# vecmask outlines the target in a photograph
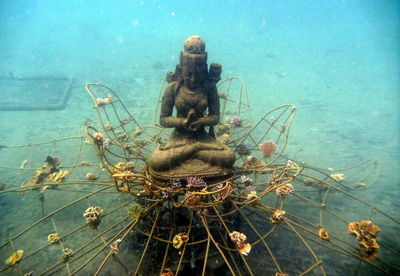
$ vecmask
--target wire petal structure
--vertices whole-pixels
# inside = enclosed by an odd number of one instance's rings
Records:
[[[341,275],[368,272],[392,275],[400,273],[398,265],[400,248],[398,243],[392,241],[389,233],[399,233],[399,220],[387,212],[357,196],[353,191],[366,189],[376,181],[380,168],[379,162],[372,160],[365,161],[350,168],[334,171],[315,167],[286,155],[285,150],[289,142],[289,135],[297,108],[289,104],[274,108],[254,123],[244,82],[238,76],[219,81],[218,90],[221,103],[221,123],[215,127],[215,133],[235,154],[234,175],[219,181],[207,182],[195,175],[188,179],[171,178],[168,182],[153,179],[148,171],[149,156],[158,145],[167,139],[169,132],[154,121],[150,126],[141,125],[125,106],[123,101],[114,90],[100,83],[86,84],[86,90],[93,101],[93,107],[98,117],[98,123],[85,125],[85,136],[67,137],[29,145],[2,146],[3,157],[22,156],[16,164],[0,164],[1,175],[7,180],[4,190],[0,191],[0,200],[19,203],[19,213],[11,212],[1,216],[5,221],[25,221],[13,227],[7,235],[1,235],[0,254],[4,261],[0,268],[0,273],[27,273],[33,271],[35,275],[105,275],[109,274],[150,275],[208,275],[212,273],[219,275]],[[33,195],[38,198],[37,204],[24,204],[21,198]],[[260,145],[268,141],[275,146],[273,151],[260,151]],[[13,261],[4,263],[17,252],[25,252]],[[39,209],[37,217],[27,215],[32,208]],[[52,178],[51,174],[65,172],[62,177]],[[166,83],[163,82],[157,107]],[[338,174],[346,175],[344,179],[331,176]],[[153,118],[160,116],[158,107]],[[56,233],[56,240],[48,238]],[[48,160],[58,160],[55,165]],[[94,177],[85,177],[90,172]]]

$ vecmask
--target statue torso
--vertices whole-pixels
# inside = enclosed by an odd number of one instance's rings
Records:
[[[208,102],[207,93],[205,89],[201,88],[196,91],[189,91],[182,86],[177,92],[175,98],[175,107],[177,111],[177,117],[186,117],[190,109],[194,109],[196,113],[196,118],[202,117],[204,113],[208,106]]]

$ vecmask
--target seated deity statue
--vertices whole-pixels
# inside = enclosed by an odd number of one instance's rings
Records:
[[[204,41],[198,36],[191,36],[184,43],[184,49],[180,55],[180,63],[176,67],[175,73],[170,72],[167,77],[169,84],[163,94],[160,117],[161,126],[174,129],[169,139],[154,151],[150,159],[150,172],[153,176],[166,178],[171,177],[185,177],[194,175],[204,177],[228,175],[232,173],[235,156],[231,149],[215,139],[213,127],[219,123],[220,117],[220,104],[216,84],[220,80],[221,64],[212,63],[209,71],[207,64],[207,54]],[[174,117],[174,107],[177,113]]]

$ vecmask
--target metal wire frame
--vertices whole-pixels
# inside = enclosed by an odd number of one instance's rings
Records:
[[[315,248],[333,250],[387,274],[399,272],[396,264],[378,257],[373,261],[359,255],[357,245],[349,240],[346,231],[331,230],[332,223],[342,225],[344,230],[349,222],[346,213],[340,213],[328,202],[328,198],[340,196],[370,209],[369,216],[361,219],[388,219],[393,227],[398,227],[400,223],[395,217],[351,193],[354,186],[344,181],[337,181],[330,176],[332,172],[308,165],[286,157],[283,152],[288,142],[289,132],[296,109],[291,105],[284,105],[269,112],[254,126],[238,132],[232,132],[228,145],[236,150],[238,145],[246,143],[253,154],[263,162],[261,167],[246,168],[238,164],[235,175],[223,181],[209,185],[205,191],[190,191],[190,195],[200,197],[195,205],[187,205],[186,187],[172,191],[168,186],[152,183],[144,171],[136,170],[134,178],[124,181],[131,188],[127,191],[120,189],[120,184],[112,176],[116,161],[136,161],[145,164],[150,148],[157,144],[154,133],[164,136],[168,134],[156,126],[148,127],[140,126],[127,111],[122,102],[114,91],[100,84],[88,84],[87,89],[95,103],[98,96],[92,88],[103,88],[113,95],[111,105],[96,106],[101,124],[101,129],[112,142],[110,149],[93,143],[102,167],[108,172],[109,180],[103,181],[70,180],[79,165],[81,153],[84,146],[84,137],[74,137],[39,143],[52,145],[51,154],[55,154],[57,144],[70,139],[79,141],[77,157],[73,163],[64,167],[72,168],[67,180],[60,183],[45,183],[32,187],[14,187],[26,171],[33,171],[35,168],[16,168],[4,166],[0,169],[17,172],[15,179],[0,195],[36,189],[45,185],[58,186],[56,192],[63,191],[62,187],[72,187],[65,192],[82,191],[82,185],[94,190],[44,216],[0,245],[0,250],[6,248],[16,251],[14,243],[27,236],[33,228],[50,221],[55,232],[63,232],[62,227],[56,224],[57,217],[67,208],[77,206],[80,202],[87,201],[89,207],[96,197],[111,193],[130,196],[130,200],[122,202],[104,214],[102,218],[112,217],[114,221],[101,230],[93,230],[98,234],[74,250],[74,255],[67,262],[57,261],[39,274],[54,274],[63,269],[70,275],[89,270],[98,274],[105,270],[111,258],[125,271],[134,275],[144,271],[143,262],[152,262],[152,244],[165,244],[161,265],[157,269],[161,275],[167,267],[177,275],[190,258],[186,253],[194,248],[203,247],[201,274],[205,276],[210,256],[220,256],[231,274],[238,275],[245,273],[252,275],[258,272],[251,264],[252,258],[242,256],[228,237],[229,233],[236,229],[231,221],[233,216],[239,217],[243,222],[240,230],[246,232],[252,247],[262,245],[263,251],[272,260],[270,269],[280,273],[292,272],[286,262],[274,250],[273,234],[285,231],[296,238],[295,246],[303,248],[312,264],[307,267],[298,268],[296,272],[302,275],[312,273],[318,268],[320,274],[325,274],[325,267]],[[126,246],[131,238],[130,233],[147,236],[144,249],[140,250],[140,260],[132,260],[133,256],[114,252],[109,246],[117,239],[121,239],[121,246]],[[371,184],[376,180],[379,170],[377,162],[372,160],[347,169],[346,176]],[[317,223],[305,217],[301,213],[286,208],[286,203],[301,201],[311,210],[318,210]],[[281,150],[269,158],[265,158],[257,152],[258,144],[267,139],[275,140]],[[47,244],[27,254],[14,266],[22,276],[26,261],[33,259],[53,245]],[[190,238],[183,246],[178,257],[175,249],[171,249],[172,239],[176,232],[187,232]],[[129,143],[136,138],[131,131],[137,128],[145,131],[143,150],[128,150]],[[135,201],[139,201],[144,211],[137,219],[133,220],[123,211]],[[78,224],[74,229],[61,236],[61,241],[73,239],[83,234],[88,224]],[[248,187],[239,182],[242,175],[252,176],[257,196],[248,199]],[[295,191],[286,198],[275,196],[276,188],[292,183]],[[269,217],[278,209],[287,211],[279,224],[270,223]],[[381,250],[398,257],[400,250],[381,241]],[[32,148],[40,144],[5,147],[5,150],[25,149],[27,157]],[[330,237],[329,241],[323,240],[317,235],[320,227],[327,229]],[[177,215],[188,214],[189,223],[183,225],[177,224]],[[170,226],[165,227],[165,219],[159,216],[166,210],[171,211]],[[87,126],[86,135],[90,142],[96,130],[94,126]],[[115,129],[120,129],[128,135],[127,141],[120,141]],[[120,122],[110,129],[104,126],[112,120],[110,113]],[[121,110],[131,116],[125,121],[118,115]],[[229,100],[241,106],[242,101],[225,97],[222,101]],[[207,235],[196,237],[195,231],[205,231]],[[9,271],[13,266],[3,266],[0,271]],[[147,193],[137,195],[145,187]],[[196,214],[200,209],[209,212]],[[237,163],[246,159],[239,156]],[[66,247],[62,241],[59,249]],[[194,224],[195,219],[200,221],[199,225]],[[327,214],[335,220],[326,219]],[[354,270],[362,269],[360,264]],[[225,210],[223,205],[231,205]],[[102,96],[108,96],[104,90]],[[113,104],[122,104],[118,108]],[[168,198],[162,197],[167,192]],[[234,114],[245,114],[240,111]]]

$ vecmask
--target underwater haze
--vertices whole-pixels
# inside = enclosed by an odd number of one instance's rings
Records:
[[[400,1],[382,0],[292,0],[162,1],[151,0],[133,1],[102,1],[0,0],[0,84],[3,94],[0,100],[0,145],[24,145],[59,138],[83,135],[83,125],[97,120],[92,101],[85,91],[85,84],[89,82],[104,83],[116,90],[135,119],[144,123],[151,123],[161,83],[168,71],[174,71],[185,39],[192,35],[199,35],[205,40],[209,63],[218,62],[222,64],[222,78],[237,76],[244,80],[255,120],[261,117],[269,110],[283,104],[295,104],[297,111],[286,151],[294,160],[323,168],[337,169],[354,165],[369,159],[377,159],[381,169],[376,181],[366,189],[354,191],[354,195],[373,203],[398,219],[400,210],[400,31]],[[2,160],[1,164],[12,163],[19,164],[25,159],[22,154],[13,160]],[[1,208],[19,208],[13,203],[0,199]],[[0,240],[5,242],[13,229],[1,231]],[[2,221],[9,229],[19,221]],[[399,237],[393,237],[393,244],[400,245]],[[0,173],[0,182],[6,182],[5,176]],[[54,87],[42,83],[49,79]],[[0,147],[0,159],[4,158]]]

